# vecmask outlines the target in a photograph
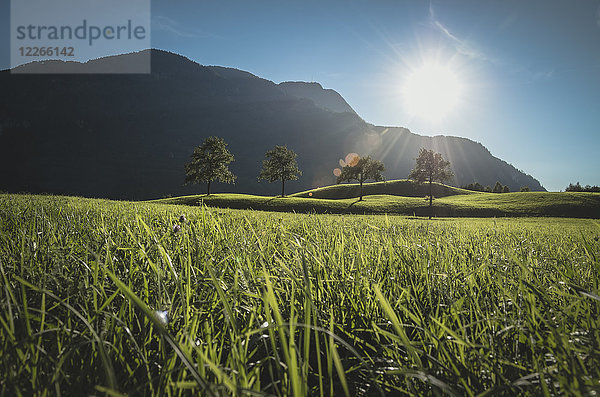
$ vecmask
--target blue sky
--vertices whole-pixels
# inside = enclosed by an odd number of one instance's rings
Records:
[[[600,185],[600,20],[600,0],[488,1],[365,1],[276,1],[272,0],[214,1],[152,1],[152,46],[182,54],[202,64],[236,67],[276,82],[293,80],[316,81],[339,92],[366,121],[377,125],[403,126],[418,134],[462,136],[481,142],[495,155],[537,178],[549,190],[563,190],[571,182]],[[428,58],[448,66],[462,84],[461,102],[445,118],[434,121],[410,115],[401,88],[407,76]],[[8,4],[2,0],[0,25],[3,30],[0,45],[0,68],[8,68]]]

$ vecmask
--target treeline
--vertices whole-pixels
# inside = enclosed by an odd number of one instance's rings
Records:
[[[506,185],[502,185],[498,180],[493,188],[489,186],[484,186],[477,182],[472,183],[461,187],[463,189],[474,191],[486,192],[493,193],[510,193],[510,188]],[[529,186],[525,186],[520,189],[521,192],[529,192],[530,190]]]
[[[474,191],[494,193],[506,193],[510,192],[509,187],[500,183],[501,182],[496,182],[494,189],[489,186],[484,186],[477,182],[469,184],[460,187],[463,189]],[[600,192],[600,186],[595,186],[587,185],[583,186],[578,182],[575,184],[570,183],[564,192]],[[521,187],[520,192],[529,192],[530,190],[529,186]]]
[[[592,186],[588,185],[584,186],[581,186],[579,182],[575,184],[570,183],[568,187],[564,190],[567,192],[600,192],[600,186]]]

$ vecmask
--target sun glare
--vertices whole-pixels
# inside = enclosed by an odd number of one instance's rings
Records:
[[[407,78],[403,87],[403,96],[408,112],[411,116],[417,117],[431,121],[438,121],[448,115],[457,105],[460,99],[462,89],[462,85],[457,76],[450,67],[442,64],[434,63],[429,63],[415,69]]]

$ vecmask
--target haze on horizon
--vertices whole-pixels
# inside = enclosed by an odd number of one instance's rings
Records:
[[[481,142],[495,155],[538,179],[550,191],[563,190],[571,182],[599,185],[600,157],[597,153],[600,139],[600,1],[585,0],[573,2],[535,0],[526,2],[512,0],[499,2],[435,1],[326,1],[278,2],[269,0],[177,3],[155,0],[152,4],[152,47],[181,54],[201,64],[234,67],[273,81],[315,81],[340,93],[363,119],[376,125],[403,126],[421,135],[457,135]],[[0,6],[0,70],[9,68],[9,5],[4,0]]]

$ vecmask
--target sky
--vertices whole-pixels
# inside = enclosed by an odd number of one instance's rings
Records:
[[[241,0],[237,1],[153,0],[151,4],[151,46],[181,54],[201,64],[234,67],[273,81],[315,81],[339,92],[364,120],[375,125],[407,127],[416,134],[461,136],[480,142],[493,154],[536,178],[550,191],[564,190],[570,182],[600,186],[600,0],[417,1],[384,0],[326,1]],[[412,109],[419,98],[407,89],[410,79],[432,63],[454,77],[454,85],[449,100],[442,96],[444,103],[453,102],[448,109]],[[0,0],[0,69],[9,68],[9,0]],[[435,76],[425,77],[436,98],[436,86],[445,87]],[[428,96],[424,102],[435,103]]]

